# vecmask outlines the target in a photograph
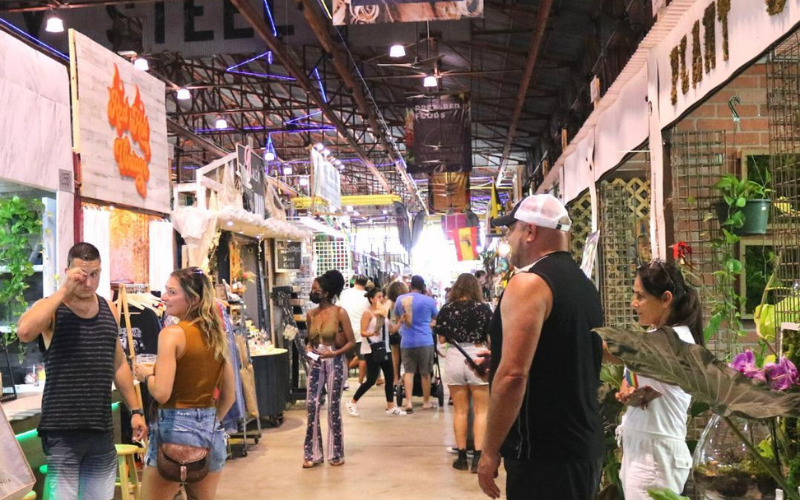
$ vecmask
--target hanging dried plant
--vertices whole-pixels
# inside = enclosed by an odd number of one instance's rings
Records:
[[[718,0],[717,16],[722,24],[723,46],[723,59],[727,62],[729,59],[729,52],[728,21],[728,17],[731,7],[731,0]]]
[[[672,50],[670,54],[671,72],[671,101],[672,105],[677,105],[677,84],[679,76],[679,49],[676,45]]]
[[[692,49],[692,88],[696,88],[698,83],[702,81],[703,77],[703,64],[700,37],[700,22],[699,20],[694,23],[692,31],[692,38],[693,42]]]
[[[705,72],[707,73],[716,66],[716,55],[715,34],[716,24],[715,20],[716,14],[716,3],[712,2],[706,9],[703,17],[704,37],[704,46]]]
[[[767,7],[767,11],[771,16],[776,15],[782,13],[785,7],[786,0],[766,0]]]
[[[688,93],[689,89],[689,76],[686,61],[687,41],[687,37],[685,36],[681,39],[680,46],[680,52],[681,82],[681,89],[683,94]]]

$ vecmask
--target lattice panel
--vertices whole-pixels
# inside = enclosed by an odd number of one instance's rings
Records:
[[[635,328],[636,322],[630,304],[637,263],[640,260],[649,260],[650,253],[649,232],[649,218],[650,196],[649,181],[645,178],[635,178],[624,180],[619,178],[608,181],[602,181],[600,185],[600,236],[602,255],[601,261],[602,281],[602,294],[606,325]]]
[[[583,255],[583,250],[588,236],[591,232],[592,222],[592,216],[591,197],[588,191],[582,195],[566,205],[572,222],[570,234],[570,249],[574,259],[578,262],[581,262]]]
[[[315,270],[314,275],[318,276],[329,270],[337,269],[343,274],[345,281],[345,286],[347,286],[354,275],[354,269],[351,250],[349,241],[341,239],[326,241],[314,241],[313,245],[314,251],[314,266]]]
[[[700,298],[705,310],[704,319],[708,322],[710,305],[719,298],[720,294],[715,288],[714,271],[720,269],[719,258],[711,243],[720,230],[713,206],[721,197],[712,187],[727,170],[726,136],[724,131],[680,132],[673,130],[670,136],[670,159],[672,171],[672,195],[674,231],[674,240],[668,246],[683,240],[692,247],[691,263],[693,275],[704,285],[699,288]],[[715,353],[723,356],[727,355],[737,333],[721,329],[716,338],[710,339],[708,347]]]
[[[782,300],[792,293],[791,288],[800,278],[800,35],[796,32],[771,52],[767,65],[767,81],[771,159],[770,163],[774,204],[771,216],[776,254],[781,257],[777,270],[777,277],[787,290],[780,290],[775,293],[777,324],[783,321],[798,322],[800,318],[792,310],[791,300],[781,304]]]

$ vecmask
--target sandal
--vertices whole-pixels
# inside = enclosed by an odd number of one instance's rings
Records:
[[[304,460],[302,466],[303,469],[309,469],[313,468],[322,463],[321,461]]]
[[[403,410],[407,413],[405,414],[412,414],[413,412],[413,408],[409,407],[407,407]]]
[[[430,403],[426,404],[423,404],[422,409],[425,410],[437,409],[438,407],[438,405],[434,403]]]
[[[344,465],[345,461],[343,458],[341,459],[335,459],[330,461],[330,465],[336,467]]]

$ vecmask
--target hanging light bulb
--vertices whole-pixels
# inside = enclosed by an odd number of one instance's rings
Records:
[[[433,87],[437,87],[438,85],[437,79],[434,75],[430,75],[425,77],[423,82],[423,86],[427,88]]]
[[[227,121],[223,118],[222,117],[218,117],[215,123],[215,128],[219,130],[222,129],[227,129],[228,127]]]
[[[284,175],[288,176],[292,175],[293,171],[293,170],[290,166],[286,166],[283,170]]]
[[[177,91],[176,98],[179,100],[190,100],[191,98],[191,92],[186,88],[181,88]]]
[[[273,152],[269,151],[268,150],[265,154],[265,160],[268,161],[274,161],[275,159],[275,155]]]
[[[308,186],[309,182],[309,181],[308,177],[301,177],[299,180],[299,184],[302,186]]]
[[[390,57],[395,58],[401,58],[405,56],[406,54],[404,46],[399,44],[395,44],[390,47]]]
[[[348,212],[353,212],[354,208],[353,206],[350,205],[346,206],[347,213]]]
[[[50,33],[60,33],[64,32],[64,26],[63,22],[61,18],[54,14],[48,18],[46,25],[45,30]]]
[[[314,147],[316,150],[321,152],[322,151],[326,148],[325,147],[322,143],[316,143],[314,146]]]
[[[137,57],[134,61],[133,63],[135,68],[145,72],[149,71],[149,65],[148,60],[142,57]]]

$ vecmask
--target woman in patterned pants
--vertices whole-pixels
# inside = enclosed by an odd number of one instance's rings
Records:
[[[329,459],[332,466],[344,465],[344,440],[340,405],[346,372],[345,368],[344,355],[356,344],[349,317],[345,311],[332,303],[344,288],[344,279],[340,271],[332,270],[316,278],[312,285],[310,296],[310,300],[319,306],[308,312],[309,335],[306,349],[310,367],[307,390],[308,421],[304,447],[304,457],[303,468],[312,468],[324,462],[321,432],[319,418],[323,388],[326,386],[330,404],[328,414],[328,449]],[[336,341],[337,334],[343,334],[347,340],[342,346],[337,348]]]

